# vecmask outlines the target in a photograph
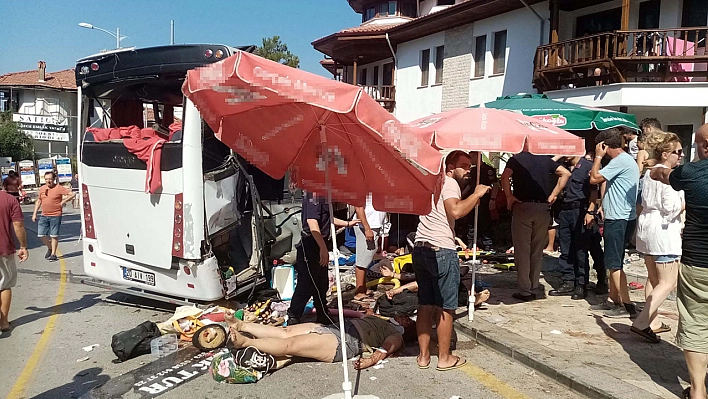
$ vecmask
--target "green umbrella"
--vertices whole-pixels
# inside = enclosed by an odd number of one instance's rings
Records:
[[[494,101],[475,106],[480,107],[500,109],[518,112],[530,116],[559,127],[565,130],[589,130],[594,129],[603,130],[622,126],[640,131],[634,115],[625,113],[552,100],[544,94],[525,94],[509,96],[499,97]]]

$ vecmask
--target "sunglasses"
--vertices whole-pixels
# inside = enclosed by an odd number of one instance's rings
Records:
[[[679,156],[681,156],[683,154],[683,150],[682,149],[678,149],[674,151],[671,153],[676,155]]]

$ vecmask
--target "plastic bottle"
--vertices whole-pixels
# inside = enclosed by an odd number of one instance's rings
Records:
[[[150,342],[151,350],[151,354],[153,357],[160,358],[166,356],[175,352],[178,350],[178,337],[174,334],[168,334],[155,338]]]

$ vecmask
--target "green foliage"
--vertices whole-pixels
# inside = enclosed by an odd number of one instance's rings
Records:
[[[34,160],[35,156],[33,148],[33,142],[31,137],[21,132],[17,124],[12,121],[12,113],[8,111],[0,114],[0,156],[5,157],[12,157],[13,161],[17,161],[29,159]]]
[[[262,45],[256,49],[256,54],[264,58],[289,66],[295,68],[299,68],[299,57],[291,53],[285,43],[281,42],[280,37],[276,35],[272,37],[262,39]]]

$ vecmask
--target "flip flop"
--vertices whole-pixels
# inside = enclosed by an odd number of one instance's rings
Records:
[[[654,333],[657,334],[661,333],[670,332],[671,331],[671,327],[668,325],[662,322],[661,325],[661,327],[657,329],[653,329]]]
[[[431,361],[430,358],[428,362],[426,365],[422,365],[418,364],[418,368],[421,369],[429,369]]]
[[[448,371],[460,368],[466,365],[466,360],[459,357],[457,357],[457,359],[455,363],[451,366],[447,367],[436,367],[437,372],[438,371]]]
[[[3,329],[0,329],[0,332],[7,332],[11,330],[12,328],[12,324],[10,323],[8,327]]]
[[[640,336],[644,338],[648,341],[652,343],[657,343],[661,342],[661,340],[653,331],[649,326],[645,329],[643,329],[643,330],[633,326],[631,326],[630,329],[631,332]]]

